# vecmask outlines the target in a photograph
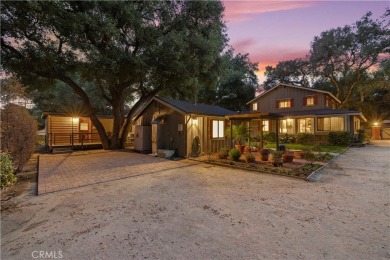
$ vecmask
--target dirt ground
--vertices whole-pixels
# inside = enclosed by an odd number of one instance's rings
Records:
[[[317,183],[283,177],[236,170],[202,164],[191,164],[187,167],[100,184],[38,196],[34,192],[34,182],[24,182],[24,191],[7,200],[13,207],[3,209],[1,217],[1,259],[32,259],[40,251],[68,259],[209,259],[213,258],[222,259],[390,259],[390,145],[384,146],[370,146],[363,148],[352,148],[334,160],[329,167],[324,168]]]

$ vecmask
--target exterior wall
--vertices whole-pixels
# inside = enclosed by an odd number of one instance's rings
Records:
[[[297,111],[319,109],[331,109],[331,106],[327,107],[325,104],[325,99],[327,95],[329,100],[333,100],[333,98],[325,93],[316,92],[308,90],[295,88],[286,86],[280,86],[275,89],[270,91],[266,94],[250,104],[251,111],[253,107],[253,103],[257,103],[257,110],[255,111],[264,112],[277,113],[289,111]],[[277,108],[276,104],[277,100],[281,100],[283,99],[293,99],[294,106],[290,108]],[[317,96],[317,105],[305,106],[304,103],[304,98],[308,96]]]
[[[141,117],[137,120],[136,125],[151,125],[152,121],[158,117],[165,116],[165,119],[159,123],[158,131],[161,132],[157,135],[160,137],[157,144],[157,149],[165,149],[176,150],[177,156],[182,157],[186,157],[186,131],[178,132],[178,126],[179,124],[183,125],[183,131],[185,128],[185,116],[177,112],[170,108],[165,106],[153,100],[143,112]]]
[[[83,120],[88,122],[90,130],[85,135],[85,143],[100,143],[100,139],[98,135],[97,130],[92,124],[89,118],[78,118],[78,120],[73,120],[73,118],[68,116],[48,115],[45,121],[46,130],[45,128],[46,136],[46,146],[67,146],[72,144],[72,135],[73,137],[73,144],[81,143],[81,134],[79,130],[79,120]],[[99,118],[105,129],[107,133],[112,132],[112,123],[113,119],[105,118]]]

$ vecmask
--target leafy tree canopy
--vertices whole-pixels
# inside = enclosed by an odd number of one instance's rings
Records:
[[[93,2],[69,1],[45,1],[14,2],[2,1],[1,6],[2,11],[1,18],[2,27],[1,34],[1,42],[2,66],[6,71],[14,74],[28,84],[30,88],[36,88],[41,93],[55,86],[60,87],[52,82],[62,82],[78,96],[91,120],[97,129],[105,149],[114,149],[122,147],[126,139],[132,115],[144,101],[161,91],[196,93],[196,89],[209,78],[209,71],[215,64],[226,43],[225,27],[222,20],[223,6],[219,1],[167,1],[119,2],[97,1]],[[90,88],[110,105],[114,119],[112,136],[108,137],[96,116],[96,108],[86,87]],[[139,100],[128,113],[123,123],[123,105],[131,98]]]
[[[349,108],[354,97],[359,91],[359,87],[366,84],[370,74],[389,58],[390,48],[390,39],[389,24],[390,11],[387,10],[382,20],[372,20],[372,13],[368,13],[352,25],[348,25],[325,31],[319,36],[314,37],[309,54],[305,59],[298,59],[290,61],[281,61],[275,68],[267,67],[265,75],[267,76],[264,87],[269,89],[278,84],[284,82],[303,86],[320,88],[333,92],[336,97],[340,99],[342,108]]]

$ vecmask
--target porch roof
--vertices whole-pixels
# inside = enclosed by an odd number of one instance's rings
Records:
[[[275,113],[257,112],[248,112],[250,113],[246,113],[236,114],[226,115],[225,118],[229,120],[243,120],[262,119],[278,119],[284,117],[283,115]]]

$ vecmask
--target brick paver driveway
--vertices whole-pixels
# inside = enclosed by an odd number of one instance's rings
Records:
[[[190,166],[184,162],[172,161],[142,154],[135,153],[124,150],[118,151],[113,151],[95,150],[93,151],[82,151],[65,154],[47,155],[41,155],[39,159],[38,195],[46,193],[89,185],[104,182],[126,178],[133,176],[157,172],[175,168]]]

